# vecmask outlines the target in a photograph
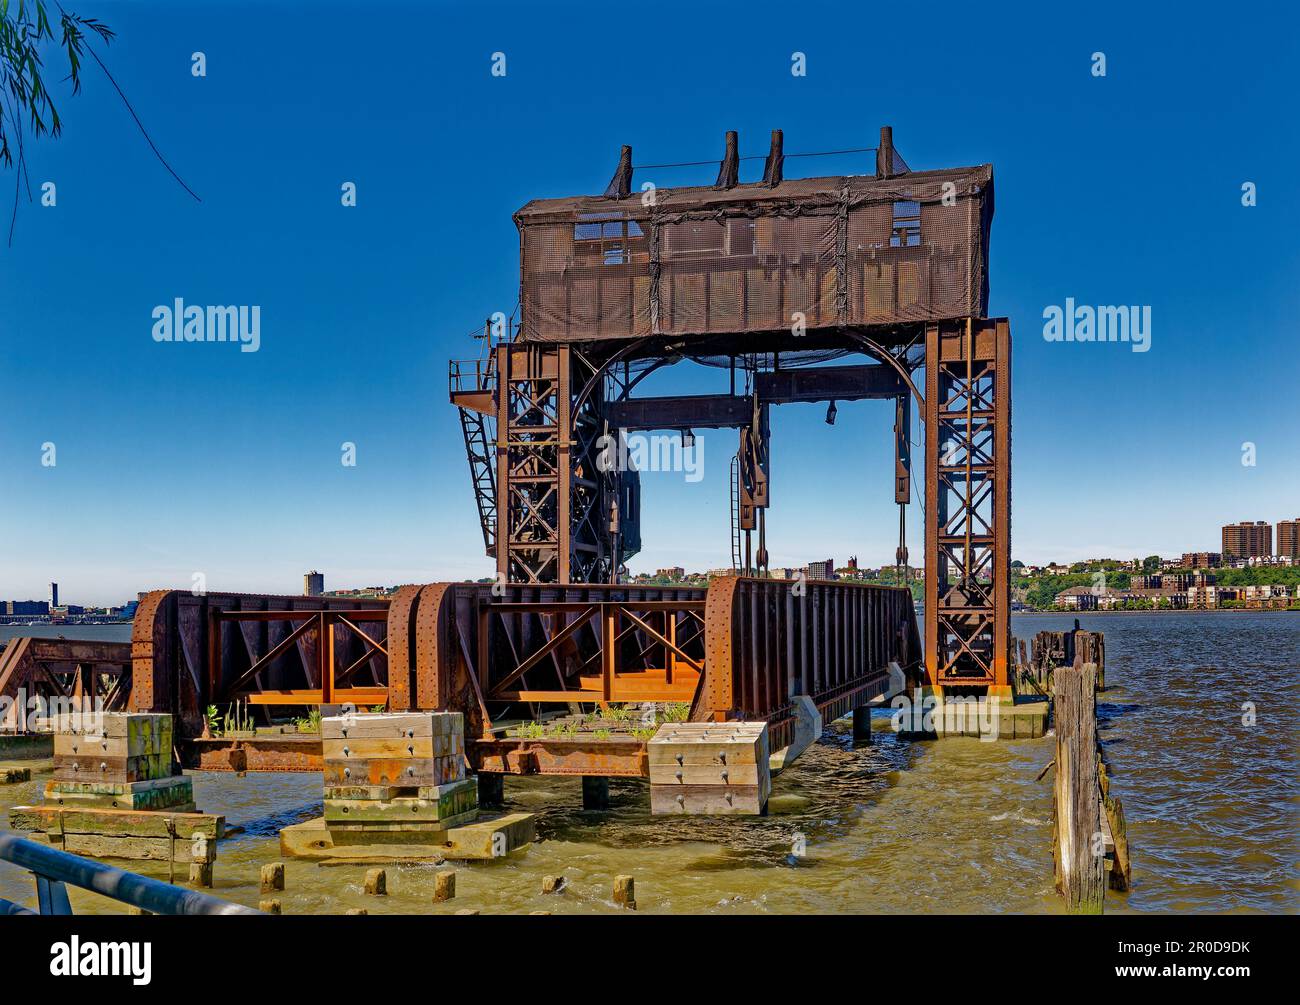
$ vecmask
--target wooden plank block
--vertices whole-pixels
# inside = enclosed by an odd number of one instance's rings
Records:
[[[388,800],[403,795],[419,794],[420,788],[415,786],[363,785],[325,785],[323,797],[327,800],[333,799],[344,800]]]
[[[767,799],[767,793],[758,786],[679,785],[673,786],[651,784],[651,811],[653,815],[734,815],[743,814],[758,815],[763,812]]]
[[[443,832],[452,827],[461,826],[474,822],[478,815],[477,808],[472,808],[457,814],[446,815],[437,820],[427,819],[381,819],[376,815],[366,819],[349,819],[346,815],[339,818],[336,806],[334,818],[329,815],[330,808],[327,804],[325,821],[330,828],[352,835],[348,840],[353,840],[356,834],[375,834],[384,835],[422,833],[432,835]]]
[[[435,756],[435,737],[430,737],[416,738],[363,738],[323,739],[322,744],[324,757],[328,759],[386,759],[409,758],[431,758]],[[438,750],[436,754],[445,755],[449,750]]]
[[[165,812],[126,810],[108,810],[92,808],[61,808],[41,805],[13,807],[10,812],[10,825],[15,829],[53,832],[145,837],[170,837],[173,829],[178,839],[188,840],[195,832],[215,841],[224,837],[224,816],[191,812]]]
[[[161,779],[172,775],[171,753],[119,757],[103,757],[91,754],[83,755],[56,755],[54,759],[54,775],[57,780],[76,781],[81,779],[126,782]]]
[[[56,733],[54,737],[54,752],[56,756],[74,756],[79,755],[121,758],[134,756],[171,753],[170,737],[158,732],[126,737],[110,737],[100,733],[93,734],[73,733]]]
[[[385,739],[430,737],[437,735],[463,734],[463,716],[459,713],[410,712],[406,713],[359,713],[352,716],[334,716],[322,718],[321,735],[323,739],[368,738]]]
[[[324,803],[324,818],[330,823],[424,822],[438,823],[453,817],[460,817],[477,809],[477,779],[467,779],[458,784],[437,787],[441,792],[436,798],[398,797],[386,800],[325,798]]]
[[[99,859],[125,859],[132,860],[192,862],[190,839],[181,838],[174,841],[169,838],[86,834],[46,834],[43,839],[53,847],[76,854]],[[215,842],[208,842],[209,854],[215,855]]]
[[[652,785],[752,785],[767,784],[768,772],[766,766],[753,763],[725,764],[652,764],[649,769],[649,778]]]
[[[85,782],[73,782],[54,780],[46,783],[44,790],[44,801],[56,806],[100,807],[139,810],[174,810],[185,804],[193,804],[192,780],[185,776],[172,776],[171,778],[131,783]]]
[[[464,777],[464,758],[415,759],[380,759],[358,760],[325,759],[323,772],[325,785],[382,785],[405,786],[438,785],[460,780]]]
[[[169,749],[173,738],[173,716],[163,713],[135,713],[106,712],[97,714],[70,713],[55,717],[52,725],[56,734],[63,733],[131,739],[140,742],[160,744]]]

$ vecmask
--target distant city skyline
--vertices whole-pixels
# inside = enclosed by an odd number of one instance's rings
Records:
[[[197,203],[165,173],[102,76],[89,74],[78,97],[59,84],[64,135],[26,150],[35,202],[21,201],[0,292],[0,598],[41,598],[52,579],[69,602],[102,607],[160,587],[297,594],[309,568],[322,571],[327,588],[489,577],[456,411],[446,400],[447,359],[477,356],[484,317],[515,308],[520,240],[511,215],[530,199],[603,191],[625,142],[639,165],[717,160],[729,128],[747,157],[765,153],[771,128],[783,128],[788,153],[872,147],[883,124],[912,169],[992,163],[997,190],[990,254],[990,314],[1009,317],[1013,343],[1012,557],[1028,563],[1220,550],[1220,526],[1245,518],[1292,519],[1300,502],[1300,449],[1286,410],[1295,393],[1293,368],[1282,364],[1297,317],[1300,215],[1290,175],[1300,140],[1276,122],[1277,94],[1291,93],[1296,39],[1250,18],[1176,18],[1132,4],[974,18],[962,4],[929,7],[928,64],[961,67],[983,50],[978,93],[962,74],[919,72],[915,47],[870,44],[916,30],[914,11],[873,9],[860,30],[825,31],[845,18],[840,6],[805,4],[806,26],[697,6],[656,6],[655,20],[689,11],[694,33],[664,48],[652,91],[591,85],[595,56],[609,46],[608,8],[581,4],[561,19],[547,6],[391,5],[378,17],[305,16],[301,3],[266,4],[250,32],[247,18],[203,16],[197,39],[194,8],[148,0],[95,11],[118,32],[107,61],[167,159],[203,199]],[[833,428],[822,405],[773,408],[767,547],[773,568],[852,553],[868,566],[892,565],[899,521],[893,498],[892,405],[841,401]],[[659,471],[643,477],[642,549],[631,569],[730,565],[728,482],[735,432],[696,430],[705,458],[699,483]],[[1050,309],[1065,303],[1140,307],[1145,348],[1045,338]],[[182,305],[235,305],[240,345],[158,341],[156,310]],[[723,389],[726,372],[682,363],[653,374],[638,391],[682,395]],[[868,154],[787,161],[787,177],[872,171]],[[636,170],[659,187],[713,183],[709,165]],[[409,59],[394,26],[457,41],[427,58]],[[912,565],[923,559],[921,507],[907,514]],[[191,52],[204,49],[208,76],[190,75]],[[489,73],[494,51],[509,55],[507,77]],[[791,51],[806,54],[807,76],[790,75]],[[757,179],[762,160],[741,162],[741,181]],[[1091,74],[1095,50],[1107,54],[1106,77]],[[45,182],[57,185],[57,205],[40,204]],[[1228,123],[1231,141],[1205,146]]]

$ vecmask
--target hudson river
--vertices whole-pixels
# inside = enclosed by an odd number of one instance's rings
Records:
[[[289,859],[284,912],[339,912],[354,905],[378,912],[446,913],[468,907],[490,912],[610,912],[613,875],[634,874],[642,912],[1059,912],[1052,886],[1050,777],[1034,780],[1053,755],[1053,738],[985,743],[971,738],[919,743],[894,739],[881,712],[871,746],[852,750],[845,721],[830,726],[821,742],[775,780],[770,815],[762,819],[652,818],[645,783],[613,782],[609,814],[584,814],[577,779],[507,779],[506,796],[512,808],[539,812],[539,843],[504,862],[457,865],[457,898],[434,906],[431,868],[389,867],[389,898],[380,901],[362,894],[363,866],[325,867]],[[1107,912],[1300,912],[1300,778],[1300,613],[1250,613],[1081,616],[1082,627],[1106,632],[1108,690],[1099,696],[1100,725],[1117,793],[1123,798],[1132,850],[1134,890],[1108,895]],[[198,808],[223,814],[245,832],[219,845],[215,894],[256,906],[259,865],[279,858],[277,827],[320,813],[320,775],[234,775],[195,774]],[[1071,627],[1074,617],[1028,614],[1012,619],[1018,637]],[[31,877],[0,863],[0,897],[32,903]],[[28,784],[0,787],[0,810],[39,798],[44,772]],[[129,626],[60,629],[70,637],[129,638]],[[570,883],[563,897],[540,895],[541,877],[561,873]],[[73,892],[78,911],[117,910],[117,905]],[[166,879],[166,867],[149,866],[150,873]]]

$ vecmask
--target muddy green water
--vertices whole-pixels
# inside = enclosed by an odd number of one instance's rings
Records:
[[[387,898],[366,897],[361,887],[365,866],[328,866],[288,859],[285,913],[333,913],[360,906],[374,913],[529,912],[577,913],[614,912],[610,897],[614,874],[634,874],[640,911],[665,913],[1058,912],[1050,852],[1051,785],[1033,779],[1053,755],[1052,738],[984,743],[972,738],[910,743],[888,734],[882,713],[871,746],[853,749],[844,722],[830,725],[824,739],[775,780],[770,816],[763,818],[653,818],[642,782],[613,782],[609,813],[584,813],[577,779],[507,779],[507,806],[538,813],[538,843],[506,860],[457,864],[457,899],[432,905],[433,867],[389,866]],[[1118,792],[1124,799],[1133,849],[1134,890],[1108,896],[1107,912],[1300,911],[1300,780],[1296,771],[1300,726],[1300,615],[1280,613],[1085,616],[1082,626],[1107,632],[1108,690],[1100,697],[1099,719]],[[319,775],[194,773],[196,800],[203,811],[223,813],[245,831],[220,845],[214,893],[255,907],[259,866],[279,858],[278,828],[320,814]],[[30,877],[0,862],[0,896],[30,904],[34,901]],[[0,809],[38,799],[45,773],[28,783],[0,788]],[[1018,636],[1068,627],[1072,619],[1028,615],[1014,621]],[[78,912],[118,912],[113,902],[74,890],[71,897]],[[570,885],[561,897],[540,894],[541,878],[562,873]],[[1242,704],[1254,703],[1255,725],[1242,724]],[[144,870],[165,880],[166,866]]]

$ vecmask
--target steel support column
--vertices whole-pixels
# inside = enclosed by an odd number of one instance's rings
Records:
[[[929,684],[1007,686],[1010,637],[1010,339],[1007,319],[972,319],[926,325],[925,457],[926,476],[925,537],[925,643],[926,677]]]
[[[570,345],[504,344],[496,348],[497,393],[496,554],[498,576],[508,583],[608,582],[620,564],[617,531],[611,527],[612,504],[622,480],[618,468],[601,466],[602,452],[608,460],[617,456],[617,431],[604,423],[604,382],[575,405],[574,394],[593,366]]]

